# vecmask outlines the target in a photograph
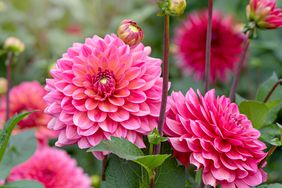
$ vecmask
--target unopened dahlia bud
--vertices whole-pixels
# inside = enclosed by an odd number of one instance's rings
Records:
[[[16,53],[20,53],[24,51],[25,46],[23,42],[17,38],[13,37],[8,37],[10,38],[7,38],[4,44],[4,49],[10,52]]]
[[[246,10],[247,12],[247,16],[250,22],[254,22],[258,28],[263,29],[275,29],[281,27],[282,27],[282,10],[276,6],[276,0],[250,0]]]
[[[133,20],[126,19],[121,22],[121,24],[118,29],[117,33],[120,39],[121,39],[127,44],[130,46],[135,46],[139,44],[143,39],[144,37],[144,33],[142,29],[138,26],[136,22],[132,21]]]
[[[0,96],[1,96],[6,93],[7,89],[7,80],[4,78],[0,78]]]
[[[173,16],[179,16],[183,14],[185,10],[186,6],[186,0],[159,0],[158,4],[162,10],[162,14]]]

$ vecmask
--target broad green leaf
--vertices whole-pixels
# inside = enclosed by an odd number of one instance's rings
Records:
[[[111,140],[104,140],[99,144],[96,146],[89,149],[88,151],[108,151],[124,159],[133,161],[139,164],[145,168],[150,176],[152,175],[153,170],[162,164],[170,155],[164,154],[166,155],[148,155],[144,156],[143,152],[138,147],[127,140],[123,139],[124,138],[111,137]]]
[[[8,175],[13,167],[25,161],[30,158],[31,155],[35,152],[37,144],[34,134],[34,130],[28,130],[13,136],[11,138],[5,154],[0,164],[0,179],[5,179]]]
[[[163,164],[163,162],[171,155],[165,154],[162,155],[148,155],[140,157],[133,161],[139,164],[144,167],[147,171],[149,175],[150,178],[152,174],[154,169],[158,167]]]
[[[4,128],[0,133],[0,163],[5,153],[6,148],[8,144],[10,136],[11,136],[13,130],[17,124],[18,123],[29,114],[31,113],[29,112],[24,112],[26,113],[18,114],[14,116],[4,124]]]
[[[279,126],[275,125],[277,124],[272,124],[267,126],[266,126],[261,129],[260,128],[261,135],[261,139],[266,142],[272,145],[279,146],[281,146],[282,142],[281,144],[280,135],[280,130]]]
[[[105,176],[106,181],[102,182],[102,184],[101,188],[145,188],[149,186],[149,179],[145,169],[143,168],[139,165],[133,162],[118,158],[117,156],[111,154],[108,158],[109,158],[107,168],[105,173],[106,177]]]
[[[273,123],[277,118],[277,116],[282,107],[282,100],[274,100],[270,101],[266,103],[265,103],[269,110],[266,121],[263,123],[267,125]]]
[[[122,138],[112,137],[111,136],[111,140],[105,140],[101,141],[98,145],[87,150],[88,152],[99,151],[109,151],[115,154],[121,158],[128,160],[134,160],[139,156],[144,156],[143,152],[137,146],[130,142]]]
[[[274,184],[266,184],[258,186],[256,187],[259,188],[282,188],[282,184],[276,183]]]
[[[44,188],[44,186],[40,183],[36,181],[22,180],[24,181],[20,181],[10,182],[2,186],[0,186],[0,188]]]
[[[185,187],[185,171],[183,166],[179,166],[176,161],[175,159],[168,159],[158,168],[157,169],[157,174],[155,178],[155,188],[181,188]]]
[[[276,74],[274,72],[271,77],[260,85],[257,91],[256,98],[256,100],[263,101],[273,86],[278,80],[278,78]],[[270,99],[271,100],[282,100],[282,94],[281,96],[282,90],[281,86],[278,86],[272,95]]]
[[[251,120],[252,124],[253,124],[254,128],[258,129],[262,127],[263,126],[265,121],[266,121],[269,110],[267,106],[264,103],[256,101],[245,101],[239,104],[239,108],[240,112],[246,115],[247,115],[248,119]]]

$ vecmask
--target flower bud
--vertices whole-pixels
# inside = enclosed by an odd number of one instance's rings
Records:
[[[186,0],[160,0],[158,4],[162,10],[162,14],[173,16],[179,16],[183,14],[185,10],[186,6]]]
[[[0,96],[1,96],[7,92],[8,84],[7,85],[7,80],[6,79],[1,77],[0,80]]]
[[[264,29],[273,29],[277,28],[282,27],[282,10],[276,6],[276,0],[250,0],[250,1],[246,8],[247,16],[250,22],[254,22],[257,28]]]
[[[126,19],[121,22],[121,24],[118,29],[117,33],[120,39],[121,39],[127,44],[130,46],[135,46],[137,45],[143,40],[144,34],[143,30],[138,26],[136,22],[132,21],[133,20]]]
[[[10,52],[16,53],[20,53],[24,51],[25,46],[23,42],[17,38],[13,37],[8,37],[10,38],[7,38],[4,44],[4,49]]]
[[[94,186],[92,187],[100,187],[101,181],[101,180],[100,176],[96,175],[92,175],[94,176],[91,176],[91,182],[93,183],[90,183]]]

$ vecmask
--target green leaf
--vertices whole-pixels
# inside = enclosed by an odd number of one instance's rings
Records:
[[[267,106],[264,103],[256,101],[243,101],[243,102],[239,104],[239,108],[240,112],[246,115],[247,115],[248,119],[251,120],[252,124],[253,124],[254,128],[258,129],[262,127],[263,126],[265,121],[266,121],[269,110]]]
[[[10,136],[11,136],[13,130],[17,124],[18,123],[29,114],[31,113],[29,112],[24,112],[26,113],[18,114],[14,116],[4,124],[4,128],[0,133],[0,163],[5,153],[6,148],[8,144]]]
[[[282,100],[273,100],[266,103],[267,108],[268,106],[269,111],[265,122],[264,123],[264,124],[268,124],[266,125],[273,123],[277,118],[278,114],[282,107]]]
[[[143,152],[135,145],[127,140],[123,139],[124,138],[111,137],[111,140],[105,140],[101,141],[98,145],[87,150],[87,152],[100,151],[110,151],[110,152],[115,154],[121,158],[128,160],[133,160],[137,159],[138,156],[144,156]]]
[[[185,187],[185,170],[183,166],[179,166],[176,161],[175,159],[168,159],[158,168],[157,169],[157,174],[155,180],[155,188],[181,188]]]
[[[106,181],[102,182],[102,184],[101,188],[145,188],[149,186],[149,179],[147,174],[144,168],[143,168],[139,165],[133,162],[118,158],[118,157],[112,154],[108,156],[108,164],[106,169],[105,176]]]
[[[104,140],[99,144],[98,145],[87,150],[88,152],[99,151],[108,151],[118,156],[123,159],[130,160],[137,163],[142,166],[147,170],[149,176],[151,176],[154,169],[161,165],[170,155],[164,154],[166,155],[148,155],[144,156],[143,152],[135,145],[127,140],[123,139],[124,138],[111,137],[111,140]]]
[[[152,174],[154,169],[160,166],[170,155],[166,154],[162,154],[164,155],[148,155],[140,157],[133,161],[139,164],[144,167],[147,171],[149,175],[150,178]]]
[[[35,152],[37,144],[34,134],[34,130],[28,130],[11,137],[9,145],[1,163],[0,164],[0,179],[5,179],[8,175],[13,167],[25,161],[30,158],[31,155]]]
[[[260,85],[257,91],[256,98],[256,100],[260,101],[264,101],[265,98],[275,83],[279,80],[276,74],[274,72],[271,77]],[[274,92],[271,97],[270,100],[281,100],[282,98],[282,94],[281,96],[282,90],[281,86],[278,86],[278,87]]]
[[[0,186],[0,188],[44,188],[44,186],[40,183],[35,181],[23,180],[24,181],[20,181],[10,182],[2,186]]]
[[[236,94],[236,103],[239,104],[242,102],[248,100],[244,98],[238,94]]]
[[[256,187],[259,188],[281,188],[282,186],[282,184],[276,183],[274,184],[266,184],[258,186]]]
[[[266,142],[272,145],[279,146],[281,146],[280,134],[280,130],[279,126],[275,125],[277,124],[272,124],[267,126],[266,126],[261,129],[260,128],[261,135],[261,139]]]

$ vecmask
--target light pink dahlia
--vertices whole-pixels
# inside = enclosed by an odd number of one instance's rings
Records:
[[[259,28],[266,29],[275,29],[281,27],[282,27],[282,11],[278,6],[277,8],[276,0],[250,0],[250,1],[247,7],[247,15],[250,21],[253,21]]]
[[[84,44],[76,43],[57,61],[57,65],[51,72],[53,79],[47,79],[47,86],[48,94],[44,97],[48,104],[46,111],[54,117],[48,125],[51,129],[60,131],[59,138],[55,145],[62,146],[77,143],[80,148],[87,148],[98,145],[102,139],[108,139],[112,136],[125,138],[140,147],[145,147],[142,136],[147,134],[157,126],[158,113],[159,114],[162,78],[160,77],[161,73],[161,60],[149,56],[151,49],[148,47],[144,47],[142,43],[133,48],[131,48],[115,35],[108,35],[103,39],[97,36],[91,38],[87,38]],[[103,156],[102,153],[95,153],[100,160]]]
[[[267,155],[263,151],[266,147],[264,143],[258,140],[260,136],[260,132],[252,127],[252,123],[248,120],[246,116],[240,113],[236,104],[229,101],[231,100],[224,96],[218,97],[215,96],[215,90],[211,90],[203,97],[198,90],[198,95],[191,88],[184,97],[181,92],[173,92],[171,97],[168,100],[169,107],[168,108],[166,122],[164,129],[165,134],[169,137],[169,141],[173,147],[175,157],[185,166],[191,164],[195,165],[198,169],[203,169],[203,182],[207,185],[215,186],[220,184],[222,188],[245,188],[258,185],[266,180],[266,174],[263,170],[258,168],[258,164]]]
[[[36,137],[41,141],[45,141],[51,138],[56,137],[56,133],[48,129],[47,125],[51,118],[51,117],[43,112],[47,105],[43,98],[47,92],[45,91],[43,86],[41,86],[36,80],[31,82],[24,82],[19,85],[12,88],[10,92],[10,118],[16,114],[17,114],[29,111],[35,111],[25,118],[19,122],[17,126],[14,131],[15,133],[20,131],[24,129],[36,128]],[[5,121],[6,109],[6,97],[2,97],[0,101],[0,127],[2,127]]]
[[[43,184],[45,188],[91,188],[91,183],[90,178],[83,172],[82,168],[78,167],[75,160],[70,157],[65,151],[53,148],[45,147],[40,147],[30,159],[23,163],[17,166],[12,169],[10,174],[7,179],[9,183],[10,182],[21,180],[34,180],[39,182]]]
[[[208,18],[207,10],[202,12],[194,12],[189,15],[176,30],[174,38],[174,42],[176,47],[175,51],[175,55],[177,59],[178,66],[186,73],[194,75],[196,79],[203,79],[205,68],[205,59],[206,37]],[[211,58],[211,67],[210,78],[213,82],[217,80],[225,81],[226,73],[234,70],[239,59],[242,49],[242,44],[244,40],[244,35],[240,32],[239,32],[235,22],[230,16],[223,15],[218,11],[214,11],[212,21],[213,26],[212,31]]]

